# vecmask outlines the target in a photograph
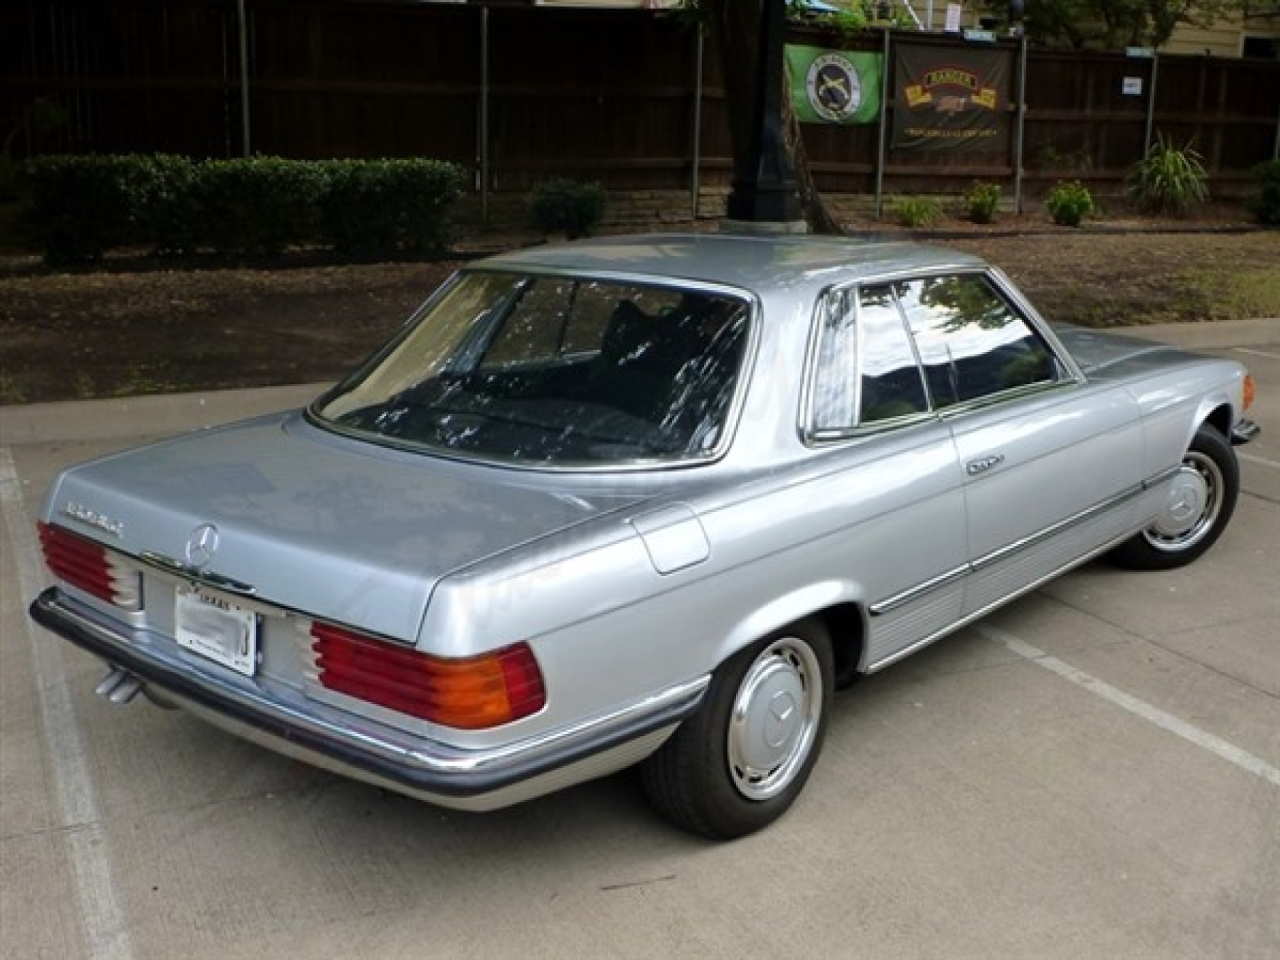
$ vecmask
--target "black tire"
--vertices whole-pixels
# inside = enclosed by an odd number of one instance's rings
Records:
[[[1192,562],[1208,550],[1217,540],[1230,520],[1238,497],[1239,481],[1238,464],[1230,442],[1210,425],[1204,424],[1197,431],[1183,459],[1180,471],[1173,480],[1161,515],[1151,526],[1116,548],[1110,556],[1117,564],[1134,569],[1149,570],[1173,569]]]
[[[645,791],[653,808],[678,826],[713,839],[728,840],[757,831],[783,815],[802,790],[820,753],[833,693],[834,663],[830,639],[820,622],[805,619],[751,645],[722,664],[713,677],[707,696],[698,713],[685,721],[664,745],[644,762],[641,769]]]

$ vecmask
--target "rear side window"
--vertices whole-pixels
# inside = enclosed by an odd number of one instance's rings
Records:
[[[829,291],[819,302],[817,339],[808,418],[810,436],[817,440],[838,438],[859,427],[881,425],[963,403],[976,402],[1029,386],[1058,382],[1060,369],[1049,347],[984,274],[975,273],[924,278]]]
[[[982,274],[967,274],[903,281],[894,285],[920,355],[934,409],[994,396],[1024,386],[1056,382],[1060,374],[1050,349]]]
[[[810,429],[817,438],[837,436],[859,425],[873,424],[928,411],[928,402],[915,353],[890,285],[832,291],[820,305],[819,327]]]

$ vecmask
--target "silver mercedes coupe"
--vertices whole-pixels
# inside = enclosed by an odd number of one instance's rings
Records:
[[[792,806],[820,755],[834,690],[889,665],[1097,555],[1157,571],[1193,561],[1223,533],[1238,496],[1234,447],[1258,431],[1245,417],[1253,386],[1240,364],[1092,331],[1050,328],[1000,271],[975,257],[918,244],[720,235],[618,237],[517,251],[476,262],[449,280],[377,355],[307,408],[207,430],[71,468],[49,490],[38,531],[55,584],[32,603],[35,620],[110,666],[98,692],[125,703],[139,692],[295,758],[444,806],[484,811],[639,764],[651,803],[678,826],[719,839],[760,830]]]

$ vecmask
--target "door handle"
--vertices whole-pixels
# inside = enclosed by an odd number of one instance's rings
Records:
[[[990,470],[1002,463],[1005,458],[1003,454],[994,454],[969,461],[966,465],[966,471],[969,476],[977,476]]]

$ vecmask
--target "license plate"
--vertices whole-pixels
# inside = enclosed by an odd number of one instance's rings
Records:
[[[179,645],[246,676],[252,676],[256,670],[257,652],[257,617],[254,612],[243,608],[219,596],[212,595],[191,587],[182,587],[177,591],[175,610],[175,636]]]

